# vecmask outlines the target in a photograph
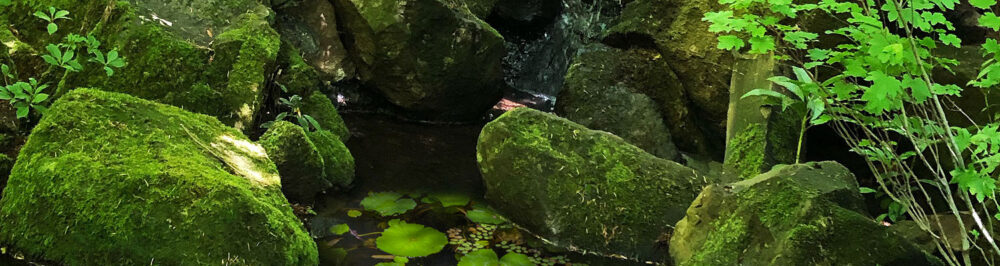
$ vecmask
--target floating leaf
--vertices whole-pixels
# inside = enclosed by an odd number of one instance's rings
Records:
[[[455,207],[466,206],[470,201],[469,196],[460,194],[452,193],[433,193],[427,197],[431,199],[436,202],[440,202],[443,207]]]
[[[357,210],[349,210],[347,213],[348,217],[355,218],[362,216],[362,212]]]
[[[535,265],[528,256],[518,253],[509,253],[499,259],[498,256],[492,249],[481,249],[472,252],[462,257],[457,266],[528,266]]]
[[[501,224],[506,222],[506,219],[491,209],[487,207],[478,206],[471,210],[466,213],[466,217],[471,221],[475,223],[484,224]]]
[[[426,227],[418,224],[410,224],[398,219],[394,219],[388,222],[389,226],[376,241],[376,248],[393,255],[408,257],[423,257],[440,252],[448,242],[448,237],[443,233],[435,229]]]
[[[393,192],[382,192],[378,193],[370,193],[369,196],[362,200],[361,204],[366,210],[378,212],[381,216],[389,216],[402,214],[416,207],[416,202],[411,199],[403,199],[401,194]]]
[[[338,224],[333,226],[328,230],[332,233],[336,235],[342,235],[350,231],[350,227],[346,224]]]

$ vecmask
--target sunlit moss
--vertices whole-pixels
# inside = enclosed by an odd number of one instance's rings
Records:
[[[34,130],[21,151],[0,203],[0,243],[28,256],[70,265],[166,264],[171,265],[199,264],[224,261],[250,265],[313,265],[317,263],[316,246],[293,213],[280,189],[274,164],[260,155],[259,149],[249,144],[241,132],[226,126],[213,117],[190,113],[175,107],[155,103],[126,95],[90,89],[76,89],[56,101]]]

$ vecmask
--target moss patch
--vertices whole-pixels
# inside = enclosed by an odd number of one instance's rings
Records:
[[[310,202],[316,194],[332,186],[326,178],[323,156],[301,126],[285,121],[281,121],[272,125],[260,139],[259,142],[267,152],[268,156],[274,161],[281,175],[282,190],[293,202]]]
[[[591,130],[565,119],[528,108],[518,108],[505,114],[485,127],[480,137],[476,153],[487,190],[486,198],[512,221],[560,246],[607,254],[618,254],[633,258],[654,259],[664,251],[657,251],[657,239],[670,231],[670,226],[684,215],[684,210],[695,197],[697,190],[710,181],[693,170],[649,154],[617,137],[606,132]]]
[[[71,265],[107,265],[155,263],[177,265],[223,262],[252,265],[315,265],[317,260],[316,246],[293,213],[280,189],[277,171],[260,146],[252,143],[237,130],[227,127],[214,118],[121,94],[88,89],[77,89],[58,100],[40,122],[21,151],[0,203],[0,242],[29,256]]]
[[[350,139],[350,134],[344,121],[337,111],[337,110],[329,97],[317,91],[306,98],[302,110],[303,113],[311,116],[318,121],[323,130],[327,130],[333,132],[341,141],[346,142]]]

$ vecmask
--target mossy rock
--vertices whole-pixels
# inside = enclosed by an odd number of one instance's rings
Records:
[[[330,98],[317,91],[307,98],[305,100],[302,109],[303,113],[311,116],[318,121],[323,130],[328,130],[332,132],[343,142],[347,142],[350,137],[350,133],[344,121],[337,111],[336,107],[332,102]]]
[[[286,121],[280,121],[272,125],[258,141],[264,148],[270,158],[274,161],[281,176],[282,190],[288,198],[294,202],[311,202],[316,194],[332,187],[332,183],[326,179],[325,166],[323,156],[301,126]]]
[[[241,132],[226,126],[213,117],[187,112],[179,108],[160,104],[127,95],[90,89],[77,89],[60,98],[38,124],[21,151],[0,202],[0,244],[33,258],[70,265],[129,265],[142,264],[191,265],[212,262],[245,265],[317,265],[317,247],[292,211],[280,190],[280,180],[275,167],[261,147],[249,141]]]
[[[493,12],[495,7],[500,0],[454,0],[465,4],[470,11],[478,17],[483,20],[487,19]]]
[[[298,49],[290,45],[286,42],[282,42],[278,58],[279,73],[275,78],[275,83],[285,87],[288,94],[301,96],[310,95],[321,86],[321,80],[318,73],[314,67],[305,62]]]
[[[694,107],[692,111],[705,121],[706,128],[713,132],[718,132],[719,138],[724,137],[726,118],[729,100],[729,87],[734,59],[731,52],[717,49],[717,35],[708,31],[709,23],[702,20],[705,13],[723,9],[717,0],[637,0],[627,5],[621,16],[620,21],[605,32],[605,42],[619,47],[626,46],[651,47],[659,50],[675,72]]]
[[[505,55],[504,40],[498,32],[477,17],[464,5],[448,0],[352,0],[374,34],[377,48],[373,64],[373,77],[369,83],[394,104],[408,111],[410,116],[431,119],[461,120],[478,118],[500,99],[503,86],[502,60]]]
[[[592,45],[585,48],[575,59],[568,72],[564,86],[559,95],[556,109],[558,114],[592,129],[604,130],[620,136],[637,146],[661,158],[674,159],[677,155],[677,149],[692,153],[707,153],[706,139],[695,122],[687,104],[686,94],[668,65],[657,53],[641,50],[622,50],[600,45]]]
[[[278,13],[276,27],[283,37],[284,42],[298,49],[309,64],[328,81],[335,82],[356,77],[356,68],[341,38],[341,29],[337,12],[332,2],[327,0],[300,0],[296,3],[281,5],[274,10]]]
[[[12,167],[13,169],[14,159],[4,154],[0,153],[0,192],[6,186],[7,180],[11,172]]]
[[[712,185],[705,188],[687,211],[687,216],[678,223],[670,242],[670,253],[675,265],[936,265],[943,265],[938,259],[924,252],[901,236],[867,216],[855,177],[844,167],[834,162],[823,162],[778,167],[755,178],[731,184]]]
[[[657,249],[658,240],[668,235],[673,224],[684,216],[684,211],[702,187],[710,182],[710,178],[700,175],[694,170],[673,162],[656,157],[607,132],[591,130],[565,119],[528,108],[518,108],[505,114],[485,127],[479,139],[477,157],[486,187],[486,198],[511,221],[558,246],[609,255],[616,255],[645,260],[654,260],[666,252]]]
[[[270,26],[271,9],[253,0],[211,0],[181,1],[135,0],[131,2],[121,1],[27,0],[17,1],[0,12],[19,33],[18,37],[38,50],[50,43],[58,43],[64,34],[74,33],[85,36],[91,32],[101,41],[103,50],[117,49],[127,62],[126,67],[116,70],[114,77],[108,77],[101,68],[91,63],[85,63],[85,71],[67,74],[58,85],[57,97],[77,87],[98,87],[181,107],[190,111],[215,116],[225,123],[241,129],[249,129],[262,101],[266,77],[273,72],[280,43],[277,32]],[[46,9],[50,6],[70,11],[71,20],[60,20],[60,32],[51,36],[44,32],[45,22],[31,16],[34,11]],[[152,19],[152,13],[156,13],[160,20]]]
[[[323,130],[306,133],[314,144],[322,157],[324,162],[325,179],[330,182],[333,186],[340,188],[347,188],[353,183],[355,176],[355,169],[354,158],[346,146],[337,135],[330,131]]]

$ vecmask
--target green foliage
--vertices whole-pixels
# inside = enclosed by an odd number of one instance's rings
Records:
[[[492,249],[480,249],[463,256],[459,261],[458,266],[530,266],[535,265],[530,259],[529,257],[523,254],[515,253],[509,253],[500,258],[498,256]]]
[[[775,77],[770,80],[790,93],[766,90],[751,91],[747,96],[762,96],[771,98],[784,108],[797,105],[804,106],[808,113],[802,125],[815,125],[829,122],[856,152],[867,159],[889,201],[887,214],[880,217],[895,221],[907,216],[922,224],[921,228],[932,228],[937,221],[929,219],[925,208],[934,208],[934,204],[921,199],[928,193],[944,193],[957,196],[943,198],[949,211],[967,225],[974,224],[980,233],[990,239],[993,232],[984,227],[980,217],[962,218],[960,209],[990,209],[976,204],[992,202],[996,195],[998,168],[1000,164],[1000,136],[997,123],[970,122],[980,125],[967,128],[952,127],[947,112],[963,111],[945,98],[963,96],[963,84],[939,84],[930,74],[935,69],[949,71],[960,62],[934,53],[944,46],[962,47],[962,43],[953,24],[945,18],[944,12],[954,9],[960,0],[815,1],[807,4],[798,4],[785,0],[719,0],[727,9],[706,13],[703,20],[710,22],[709,31],[719,33],[719,49],[756,54],[776,53],[776,57],[792,64],[795,78]],[[990,37],[981,48],[987,59],[978,76],[968,84],[988,91],[1000,84],[1000,42]],[[839,27],[823,32],[804,33],[798,19],[824,13],[841,19]],[[986,11],[979,18],[980,26],[1000,31],[1000,18],[995,13],[997,0],[969,0],[969,5]],[[814,42],[822,37],[845,40],[837,44],[820,46]],[[943,256],[950,265],[964,260],[952,252]],[[962,245],[976,245],[967,232],[961,232]],[[914,168],[935,169],[928,176],[915,174]],[[992,240],[986,248],[999,253],[1000,249]],[[972,211],[973,216],[991,217],[989,210],[984,214]]]
[[[342,235],[350,231],[350,227],[346,224],[338,224],[333,226],[328,230],[332,233],[336,235]]]
[[[377,213],[382,216],[390,216],[402,214],[415,208],[417,204],[413,199],[403,198],[403,195],[395,192],[381,192],[377,193],[369,193],[369,195],[361,201],[361,204],[365,210],[378,212]]]
[[[389,226],[376,241],[377,248],[390,254],[398,256],[409,257],[424,257],[441,251],[448,242],[448,237],[440,231],[417,224],[410,224],[404,221],[397,219],[389,221]]]
[[[433,193],[425,197],[423,201],[426,203],[432,203],[437,202],[441,203],[443,207],[463,207],[469,204],[469,202],[472,200],[466,195],[454,193]]]
[[[0,87],[0,100],[5,100],[10,102],[16,110],[16,115],[19,119],[27,117],[32,109],[37,110],[43,113],[47,110],[43,104],[49,99],[49,95],[42,92],[49,86],[44,84],[39,84],[37,80],[31,78],[28,83],[23,82],[19,82],[9,85]],[[3,65],[3,69],[7,69],[7,65]]]
[[[69,15],[69,11],[63,10],[58,10],[54,7],[49,7],[48,13],[40,11],[35,12],[34,15],[39,18],[48,22],[47,27],[48,34],[51,35],[57,32],[59,28],[55,21],[62,19],[71,19],[67,16]]]
[[[501,224],[506,223],[506,219],[491,208],[484,206],[476,206],[475,208],[466,212],[466,218],[475,223],[484,224]]]
[[[50,43],[45,46],[46,53],[40,56],[47,64],[66,71],[79,72],[83,70],[85,66],[80,63],[82,53],[77,50],[85,47],[94,57],[87,60],[102,65],[109,77],[114,74],[114,68],[120,68],[126,65],[125,59],[119,56],[117,50],[112,50],[108,52],[107,56],[99,50],[101,44],[92,34],[85,37],[71,33],[65,36],[62,43],[54,44]],[[29,78],[27,82],[18,81],[15,72],[10,66],[3,64],[2,69],[5,86],[0,87],[0,100],[7,100],[17,111],[17,117],[21,119],[28,118],[32,110],[38,110],[40,114],[45,112],[45,107],[50,95],[43,92],[49,85],[34,78]],[[47,30],[49,35],[55,34],[59,29],[57,22],[61,20],[70,20],[69,11],[58,9],[54,7],[49,7],[47,12],[37,11],[33,15],[47,22]],[[0,6],[10,5],[10,1],[0,1]],[[43,76],[52,71],[51,69],[41,76]]]
[[[304,105],[303,98],[298,95],[294,95],[287,98],[280,98],[278,103],[290,109],[290,112],[282,112],[277,115],[274,121],[266,122],[261,125],[262,128],[269,128],[276,122],[285,120],[288,118],[294,118],[298,125],[305,129],[307,131],[318,131],[323,130],[320,124],[316,119],[309,115],[304,114],[302,111]]]

